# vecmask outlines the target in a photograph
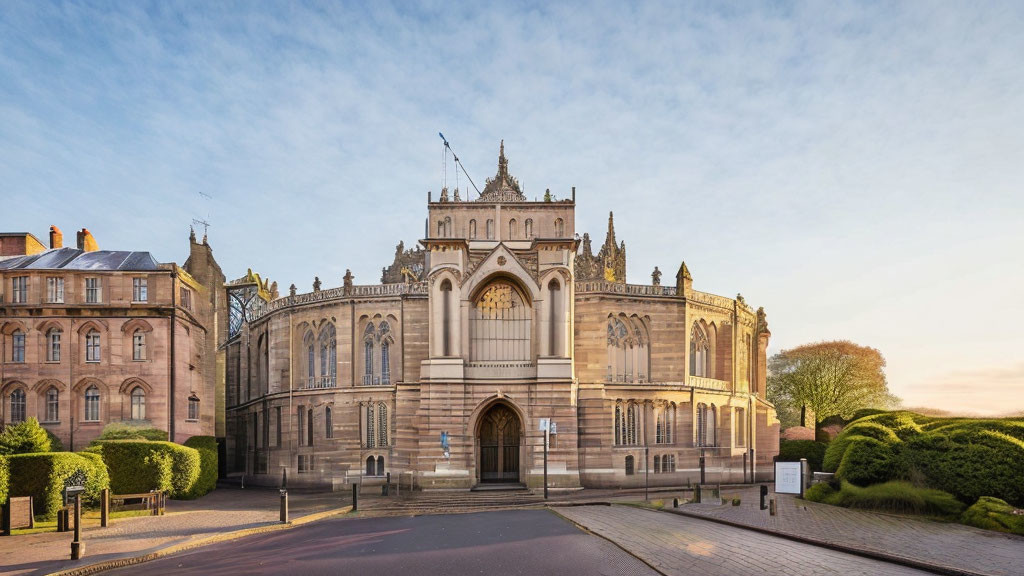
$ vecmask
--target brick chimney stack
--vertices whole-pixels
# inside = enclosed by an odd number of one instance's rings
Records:
[[[98,245],[91,233],[85,228],[77,233],[77,245],[78,249],[87,252],[95,251],[99,250]]]
[[[51,225],[49,233],[49,245],[50,249],[58,249],[63,247],[63,236],[61,231],[56,225]]]

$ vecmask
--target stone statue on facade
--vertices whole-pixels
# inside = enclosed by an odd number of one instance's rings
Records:
[[[661,279],[662,273],[656,265],[651,275],[652,277],[652,284],[655,286],[660,286]]]
[[[315,278],[313,284],[313,291],[318,293],[321,289],[321,281],[320,281],[318,276],[315,276]]]
[[[352,274],[350,269],[346,269],[346,273],[343,279],[344,294],[349,294],[352,292],[353,282],[354,277]]]
[[[292,283],[289,289],[289,293],[290,297],[292,297],[296,296],[297,290],[296,284]]]

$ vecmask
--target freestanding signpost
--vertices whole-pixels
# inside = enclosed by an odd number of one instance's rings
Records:
[[[547,418],[542,418],[540,421],[540,428],[544,433],[543,464],[544,499],[548,500],[548,452],[549,436],[552,428],[555,424]]]
[[[803,496],[805,483],[803,478],[804,474],[804,464],[801,462],[787,462],[775,461],[775,493],[796,494]]]

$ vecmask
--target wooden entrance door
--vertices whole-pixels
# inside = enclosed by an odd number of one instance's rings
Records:
[[[519,463],[521,424],[515,412],[505,404],[496,404],[483,415],[480,430],[480,452],[479,465],[481,482],[519,482]]]

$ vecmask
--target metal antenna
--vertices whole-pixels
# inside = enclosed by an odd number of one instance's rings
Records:
[[[204,229],[204,238],[207,234],[208,228],[210,225],[207,221],[193,218],[192,221],[194,225],[202,225]]]
[[[438,133],[443,142],[446,149],[452,152],[453,157],[455,162],[462,170],[465,175],[479,195],[483,195],[475,184],[470,176],[459,159],[457,155],[451,147],[449,143],[441,132]]]

